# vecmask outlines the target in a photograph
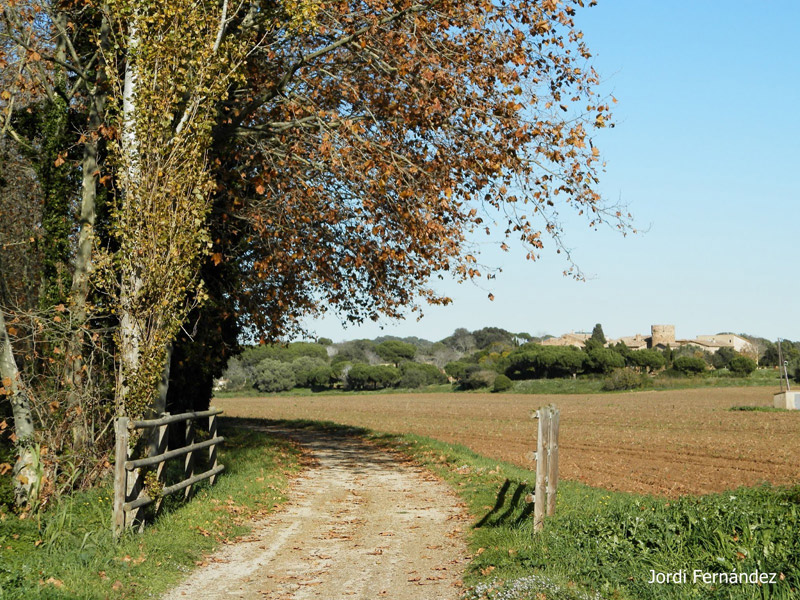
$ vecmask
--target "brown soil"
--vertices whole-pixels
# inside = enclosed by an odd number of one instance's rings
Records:
[[[312,466],[293,482],[286,508],[255,525],[251,535],[207,558],[191,578],[165,596],[165,600],[242,598],[251,599],[355,599],[372,600],[385,597],[402,600],[425,598],[454,600],[459,597],[460,578],[468,556],[461,531],[466,519],[465,511],[449,488],[425,470],[355,438],[325,433],[267,428],[269,432],[292,436],[311,454]]]
[[[800,411],[780,412],[748,412],[727,410],[736,405],[771,406],[772,390],[756,387],[703,389],[612,394],[574,395],[410,394],[216,399],[215,405],[224,409],[227,416],[328,420],[395,433],[414,433],[465,445],[482,454],[531,468],[531,453],[535,448],[536,422],[529,417],[538,407],[553,403],[561,409],[560,477],[610,489],[672,496],[719,491],[766,482],[777,484],[800,484]]]

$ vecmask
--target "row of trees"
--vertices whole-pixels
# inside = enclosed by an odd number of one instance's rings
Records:
[[[651,374],[665,369],[677,375],[696,375],[710,368],[725,369],[737,375],[747,376],[757,368],[755,361],[729,348],[724,348],[713,354],[688,346],[673,349],[659,350],[653,349],[631,350],[622,343],[607,347],[602,328],[598,323],[583,348],[572,346],[548,346],[530,342],[516,348],[499,344],[447,364],[445,371],[465,388],[485,387],[492,384],[498,372],[512,379],[528,379],[574,377],[581,374],[609,375],[618,369],[629,368],[643,374]]]
[[[320,343],[297,342],[283,346],[258,346],[247,348],[240,357],[232,359],[220,382],[225,390],[240,390],[254,389],[264,392],[275,392],[286,391],[296,387],[317,390],[329,389],[335,386],[354,390],[377,389],[395,386],[406,388],[417,388],[433,384],[448,382],[446,376],[436,365],[412,361],[418,349],[412,344],[398,340],[386,340],[377,344],[364,340],[342,344],[342,353],[328,341],[322,339]],[[376,357],[372,365],[366,358],[365,348],[372,348]],[[359,348],[365,356],[352,361],[352,354],[359,354]],[[331,349],[332,359],[327,353]]]
[[[266,392],[283,391],[298,387],[320,390],[335,387],[359,390],[392,387],[415,388],[448,382],[448,376],[463,389],[493,388],[499,390],[510,388],[511,380],[572,377],[582,374],[608,377],[619,370],[628,370],[629,374],[616,376],[618,383],[610,383],[610,390],[641,385],[650,376],[658,372],[680,376],[698,375],[712,368],[747,377],[756,367],[754,360],[726,347],[713,354],[688,346],[679,348],[631,350],[621,343],[608,347],[601,328],[598,324],[583,348],[541,345],[528,334],[515,334],[499,328],[486,328],[472,332],[462,329],[436,343],[416,338],[379,338],[375,340],[356,340],[335,344],[330,340],[323,339],[316,343],[298,342],[283,346],[257,346],[246,349],[240,357],[232,359],[222,381],[228,390],[255,389]],[[477,348],[479,343],[483,346],[471,353],[458,352],[456,346]],[[436,362],[444,356],[457,356],[442,366]],[[472,340],[468,346],[463,340]]]

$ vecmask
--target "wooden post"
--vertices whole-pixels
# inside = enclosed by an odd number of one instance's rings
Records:
[[[156,451],[158,455],[165,453],[167,451],[168,443],[168,429],[169,425],[165,424],[158,427],[157,447]],[[162,476],[166,460],[158,464],[156,472],[156,480],[161,483],[162,480]],[[163,500],[163,495],[155,502],[154,517],[158,512]],[[162,414],[162,416],[168,416],[171,414],[167,412]]]
[[[137,468],[126,472],[126,493],[125,502],[133,501],[145,494],[144,485],[141,469]],[[125,527],[132,527],[140,510],[138,507],[128,510],[125,519]],[[126,454],[126,460],[133,460],[135,448],[131,448],[129,443]],[[140,520],[139,532],[143,531],[144,521]],[[140,446],[141,440],[135,446]]]
[[[547,472],[547,516],[552,516],[555,514],[558,479],[558,450],[559,418],[560,414],[557,408],[553,407],[548,407],[551,412],[549,422],[549,442]]]
[[[209,461],[208,459],[209,469],[213,469],[217,467],[217,445],[215,444],[209,448]],[[217,437],[217,415],[211,415],[208,419],[210,439]],[[215,475],[210,478],[210,485],[213,485],[215,481],[216,475]],[[213,406],[210,410],[214,410]]]
[[[119,417],[114,421],[115,433],[115,442],[114,491],[113,516],[112,524],[114,537],[118,537],[122,532],[126,526],[125,519],[125,512],[123,507],[127,493],[126,485],[127,481],[125,466],[127,455],[129,439],[128,422],[128,417]]]
[[[190,479],[193,475],[193,469],[194,463],[193,456],[194,452],[190,452],[185,455],[184,475],[184,479]],[[187,419],[185,427],[185,446],[191,446],[194,442],[194,431],[192,419]],[[184,498],[188,500],[191,497],[192,489],[191,485],[185,488]]]
[[[550,413],[546,407],[537,411],[538,422],[537,445],[536,472],[536,480],[534,494],[534,526],[533,530],[535,534],[543,529],[543,523],[545,514],[546,492],[547,460],[546,453],[548,445]]]

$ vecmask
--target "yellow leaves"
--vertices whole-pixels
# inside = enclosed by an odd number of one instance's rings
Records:
[[[3,90],[0,94],[0,98],[3,100],[7,101],[11,99],[11,95],[7,90]]]

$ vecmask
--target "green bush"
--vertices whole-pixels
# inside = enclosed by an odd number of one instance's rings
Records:
[[[477,365],[475,365],[476,369],[470,371],[466,377],[460,382],[461,389],[470,390],[491,387],[496,379],[499,375],[494,371],[480,369]]]
[[[631,368],[621,368],[614,371],[604,379],[602,387],[603,391],[618,391],[636,389],[643,387],[648,382],[647,377]]]
[[[673,361],[673,368],[679,372],[688,375],[701,373],[705,371],[707,365],[705,361],[701,358],[690,356],[680,356]]]
[[[291,365],[277,360],[267,358],[258,363],[254,370],[254,387],[260,391],[265,392],[278,392],[292,389],[295,385],[296,380]]]
[[[500,373],[495,379],[492,390],[494,392],[501,392],[509,390],[513,387],[513,383],[510,378]]]
[[[757,367],[756,362],[746,356],[738,355],[730,359],[727,366],[731,372],[741,376],[749,376]]]

